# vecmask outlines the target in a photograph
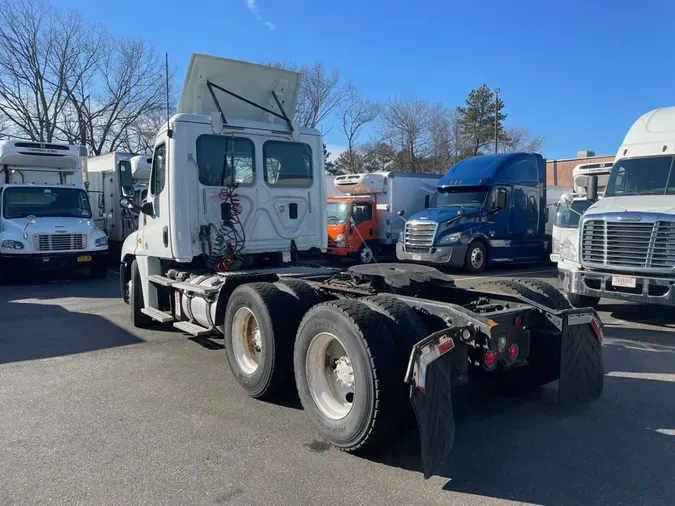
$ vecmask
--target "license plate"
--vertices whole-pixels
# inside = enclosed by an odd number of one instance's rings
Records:
[[[421,261],[421,255],[417,254],[413,254],[412,256],[412,260],[417,261]]]
[[[636,276],[625,276],[621,275],[621,276],[614,275],[612,278],[612,285],[616,287],[621,287],[636,288]]]
[[[78,256],[77,258],[77,262],[80,263],[91,262],[92,260],[91,256]]]

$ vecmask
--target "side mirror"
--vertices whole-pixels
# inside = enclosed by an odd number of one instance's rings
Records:
[[[498,189],[497,192],[497,197],[496,201],[498,210],[506,208],[506,190],[502,189]]]
[[[146,215],[151,216],[154,214],[154,209],[152,201],[148,201],[143,203],[140,209],[142,213]]]
[[[571,207],[573,203],[573,195],[570,193],[564,193],[561,197],[559,203],[568,208],[572,208]]]
[[[545,207],[544,212],[545,219],[545,223],[548,223],[549,219],[549,208],[547,207]]]
[[[32,215],[28,215],[26,219],[27,219],[27,225],[32,225],[36,223],[37,221],[37,220],[36,216]]]
[[[599,176],[595,175],[588,178],[587,187],[587,192],[586,199],[590,201],[595,202],[598,198],[598,193],[597,189],[598,185],[598,177]]]
[[[124,186],[121,188],[122,194],[124,197],[133,198],[135,193],[134,190],[133,186]]]
[[[403,217],[405,213],[404,210],[399,210],[397,214],[399,217]]]
[[[429,208],[430,201],[430,197],[429,195],[425,195],[424,202],[424,208],[427,209]]]

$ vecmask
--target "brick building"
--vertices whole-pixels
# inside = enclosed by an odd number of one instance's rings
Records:
[[[576,158],[553,160],[546,160],[547,186],[558,186],[573,187],[572,176],[572,170],[578,165],[584,163],[593,163],[612,162],[616,156],[596,156],[594,151],[588,150],[583,150],[578,152]]]

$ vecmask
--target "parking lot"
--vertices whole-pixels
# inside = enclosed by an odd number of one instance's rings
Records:
[[[191,339],[167,326],[140,331],[129,324],[127,307],[120,298],[118,278],[111,272],[107,280],[41,280],[0,288],[0,504],[487,504],[524,503],[547,504],[672,504],[675,493],[675,332],[675,315],[671,310],[602,301],[599,311],[605,325],[605,389],[600,401],[571,414],[556,408],[554,386],[548,386],[527,399],[494,398],[470,385],[457,390],[454,404],[458,422],[456,446],[441,475],[425,481],[420,471],[418,435],[412,429],[381,454],[360,458],[341,453],[319,440],[306,422],[297,398],[291,395],[274,403],[254,402],[241,391],[229,373],[221,339]],[[555,284],[555,270],[545,265],[490,275],[540,278]],[[466,287],[479,281],[475,276],[455,275],[458,284]]]

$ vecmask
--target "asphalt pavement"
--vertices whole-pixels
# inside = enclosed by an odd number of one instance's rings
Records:
[[[441,475],[424,481],[420,468],[417,435],[413,429],[392,441],[382,454],[359,458],[339,452],[319,440],[306,421],[297,398],[291,394],[273,404],[251,400],[239,389],[228,370],[222,339],[191,339],[167,326],[141,330],[131,327],[115,273],[106,280],[41,280],[0,288],[0,505],[65,504],[107,505],[128,504],[188,505],[215,504],[338,504],[399,505],[532,503],[554,505],[587,504],[672,504],[675,494],[675,316],[671,310],[604,301],[599,310],[607,329],[604,350],[606,377],[603,398],[574,412],[562,412],[555,406],[555,389],[548,386],[525,400],[494,397],[468,386],[454,392],[457,433],[455,450]],[[539,278],[555,283],[555,271],[544,265],[512,271],[495,271],[489,275]],[[457,284],[467,287],[477,282],[479,277],[457,275]]]

